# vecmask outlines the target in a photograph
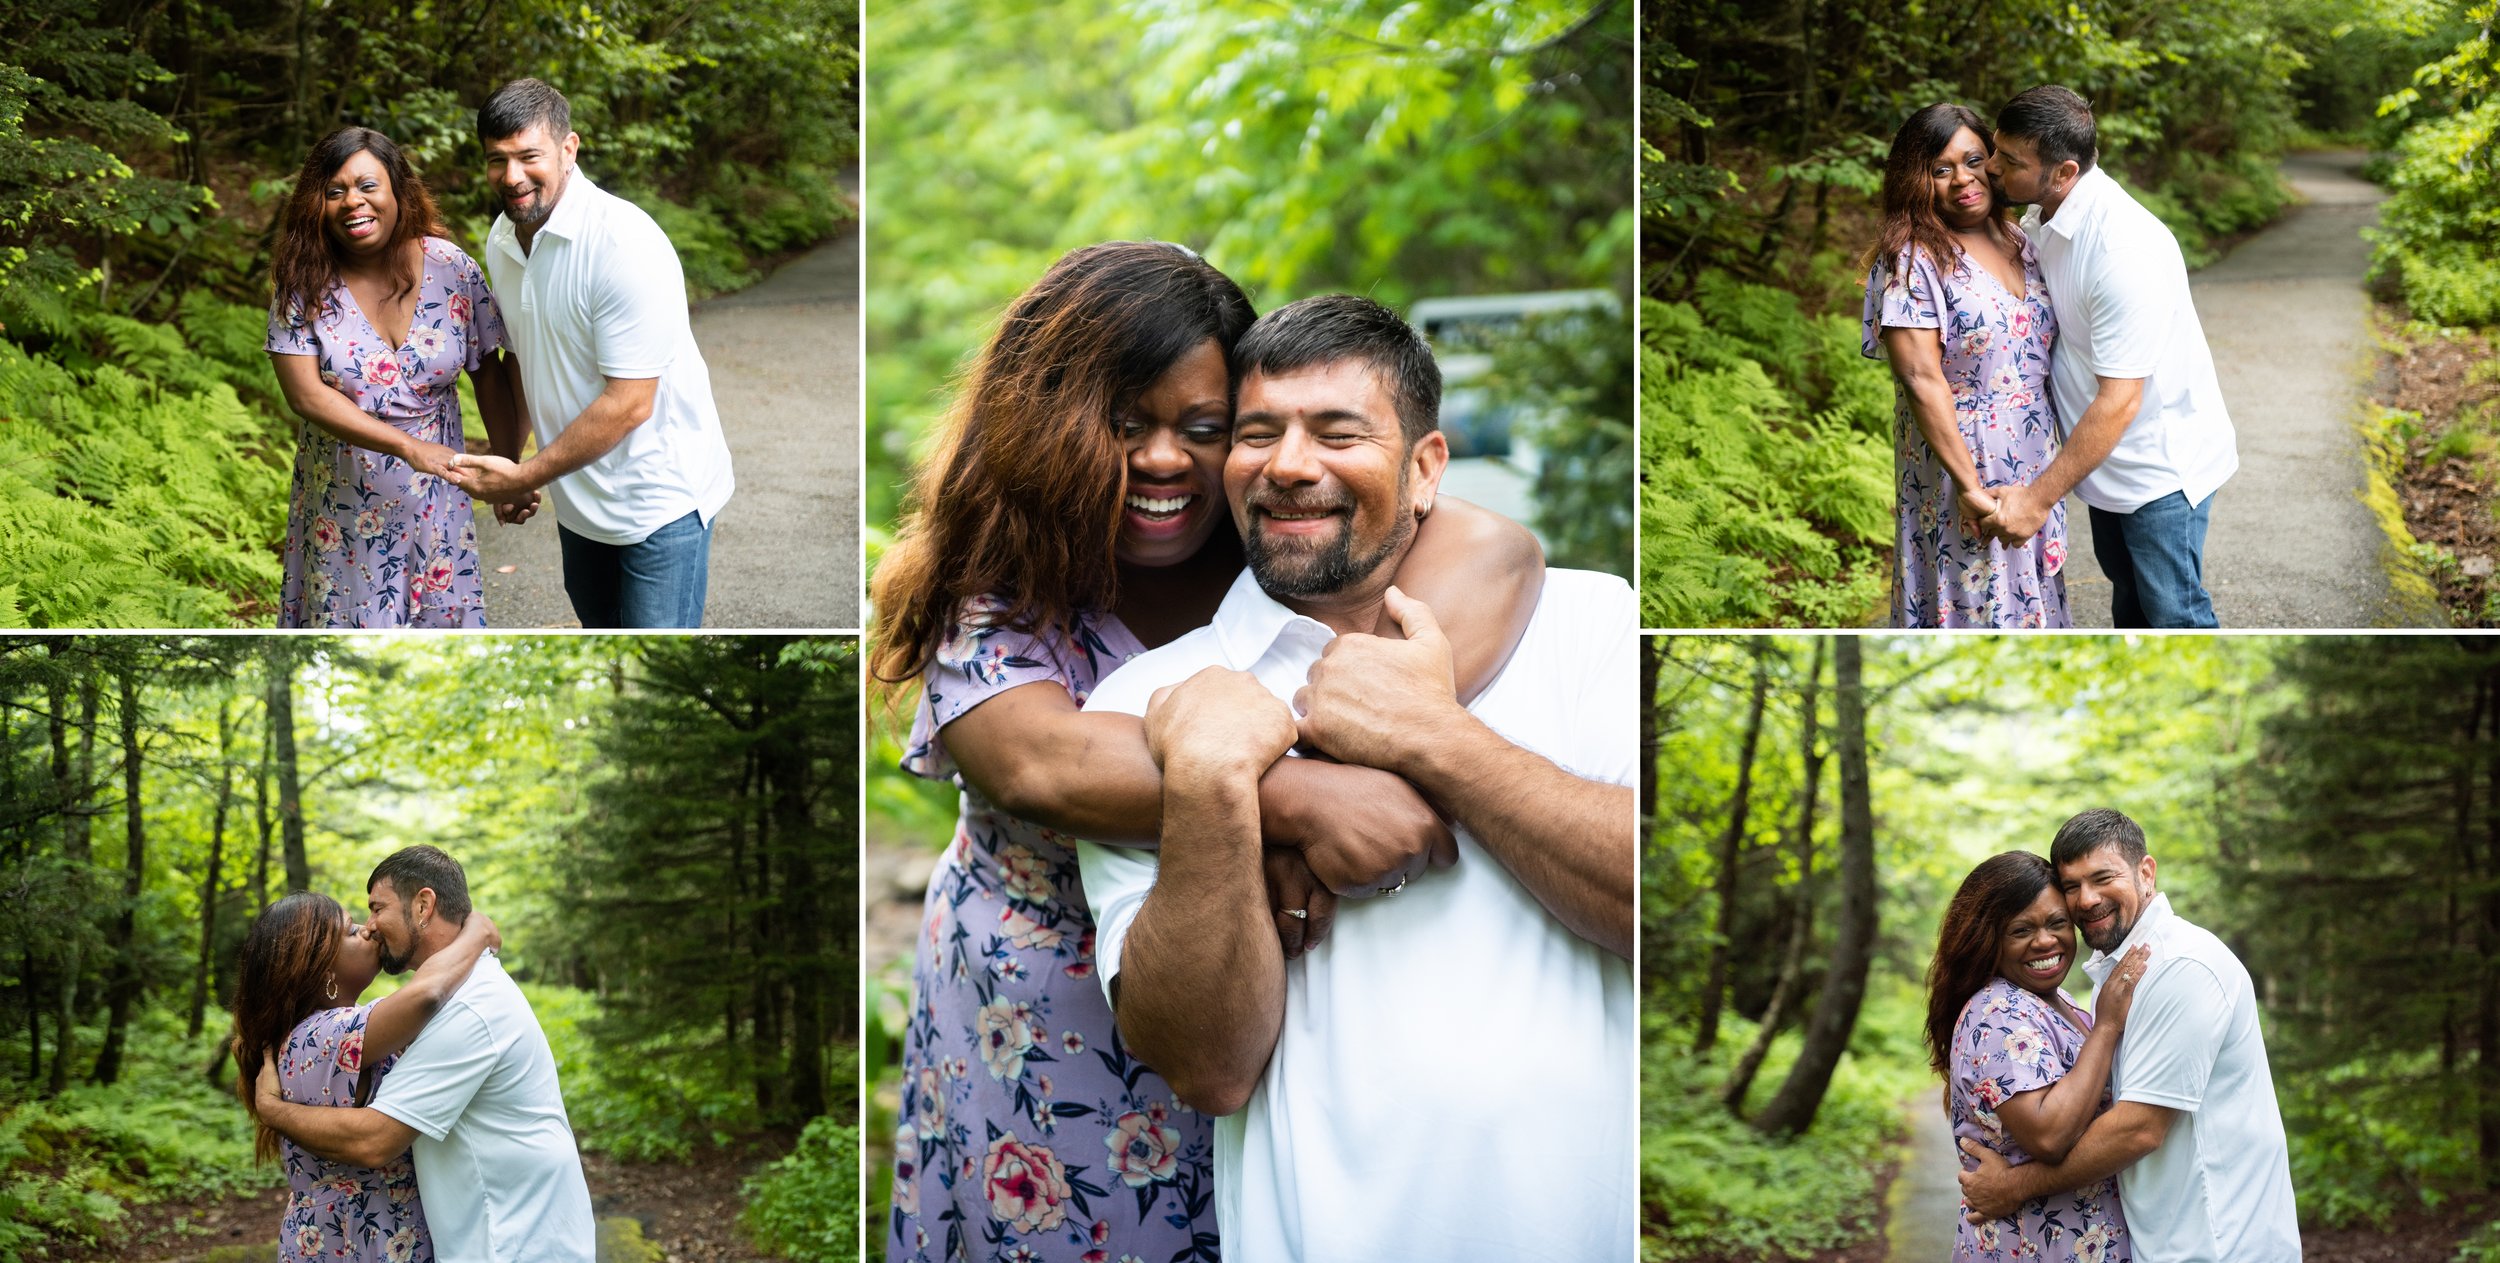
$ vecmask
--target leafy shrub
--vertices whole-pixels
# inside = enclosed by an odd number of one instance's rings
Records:
[[[1690,1053],[1690,1031],[1645,1014],[1641,1104],[1641,1184],[1645,1260],[1798,1256],[1859,1241],[1870,1231],[1876,1179],[1892,1157],[1905,1101],[1934,1100],[1935,1084],[1916,1045],[1918,995],[1912,983],[1875,978],[1850,1051],[1844,1055],[1810,1130],[1788,1141],[1765,1137],[1721,1106],[1718,1098],[1728,1072],[1755,1036],[1757,1026],[1733,1014],[1723,1018],[1719,1044],[1706,1058]],[[1759,1109],[1784,1079],[1802,1041],[1793,1032],[1776,1039],[1750,1094],[1748,1109]]]
[[[2303,1222],[2331,1227],[2384,1226],[2401,1211],[2435,1209],[2454,1196],[2471,1192],[2471,1177],[2480,1167],[2470,1115],[2460,1115],[2453,1104],[2472,1090],[2460,1081],[2440,1091],[2436,1049],[2425,1049],[2399,1057],[2379,1057],[2323,1068],[2288,1066],[2275,1080],[2289,1142],[2291,1172]]]
[[[1805,316],[1792,294],[1711,274],[1703,277],[1692,303],[1645,304],[1642,347],[1641,558],[1644,626],[1863,625],[1873,617],[1884,590],[1883,556],[1892,530],[1891,383],[1882,363],[1860,357],[1858,325],[1842,315]]]
[[[830,1263],[859,1257],[861,1146],[859,1128],[827,1114],[810,1121],[794,1150],[745,1182],[741,1190],[748,1200],[739,1220],[759,1246],[795,1263]]]
[[[683,1160],[702,1139],[720,1145],[757,1126],[752,1096],[738,1086],[747,1081],[743,1066],[728,1066],[720,1053],[664,1038],[627,1046],[595,1038],[586,1027],[595,1022],[600,1008],[592,992],[536,982],[523,987],[556,1059],[567,1111],[584,1151],[607,1152],[632,1161]]]
[[[2390,191],[2375,231],[2374,277],[2394,284],[2417,318],[2442,325],[2500,325],[2500,211],[2490,194],[2500,182],[2500,99],[2488,96],[2496,74],[2489,29],[2495,13],[2491,0],[2462,5],[2462,17],[2482,27],[2446,57],[2422,67],[2415,75],[2416,86],[2392,95],[2381,105],[2382,114],[2407,117],[2429,89],[2451,108],[2415,115],[2396,144],[2385,178]]]

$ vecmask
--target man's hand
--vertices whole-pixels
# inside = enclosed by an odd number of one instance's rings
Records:
[[[1290,961],[1321,945],[1333,925],[1337,897],[1321,884],[1299,852],[1288,848],[1272,847],[1263,850],[1262,865],[1271,908],[1284,958]]]
[[[1393,773],[1315,758],[1292,760],[1298,788],[1309,804],[1295,809],[1291,838],[1315,879],[1339,897],[1365,897],[1397,888],[1429,867],[1445,867],[1457,861],[1457,848],[1450,826],[1409,782]]]
[[[260,1111],[265,1113],[269,1105],[284,1101],[275,1052],[265,1056],[256,1081],[255,1094]]]
[[[533,490],[525,497],[513,500],[495,502],[493,506],[496,519],[505,525],[518,526],[535,516],[540,507],[541,495]]]
[[[2011,545],[2025,544],[2044,527],[2055,502],[2044,497],[2027,484],[2009,484],[1995,489],[1999,504],[1996,512],[1982,519],[1981,530],[1987,537]]]
[[[1175,758],[1212,766],[1261,773],[1292,746],[1296,735],[1292,713],[1250,673],[1209,666],[1179,684],[1159,688],[1150,699],[1145,718],[1145,732],[1149,751],[1159,769],[1167,769]]]
[[[1392,585],[1385,595],[1385,607],[1407,639],[1395,640],[1359,633],[1340,634],[1328,644],[1295,697],[1302,739],[1340,761],[1393,771],[1401,770],[1421,739],[1433,733],[1464,709],[1457,700],[1450,646],[1430,610]]]
[[[2020,1210],[2021,1201],[2014,1193],[2010,1166],[1999,1153],[1965,1137],[1959,1143],[1961,1149],[1979,1163],[1978,1170],[1961,1172],[1959,1179],[1967,1209],[1965,1219],[1974,1224],[2011,1217]]]
[[[536,488],[520,471],[520,467],[507,458],[495,455],[462,454],[454,457],[452,472],[446,476],[474,498],[499,503],[533,497]]]

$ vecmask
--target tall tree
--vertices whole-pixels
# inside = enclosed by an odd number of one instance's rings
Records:
[[[283,842],[286,888],[289,892],[309,889],[312,881],[306,849],[294,712],[294,680],[299,658],[284,638],[271,638],[262,645],[266,695],[276,778],[277,814]]]
[[[225,832],[232,795],[232,739],[234,702],[231,698],[220,698],[217,721],[216,796],[213,811],[209,853],[201,886],[201,932],[187,1026],[188,1034],[196,1038],[203,1029],[216,934],[218,910],[221,899]]]
[[[1803,1048],[1785,1081],[1753,1125],[1771,1136],[1797,1134],[1811,1125],[1855,1026],[1864,995],[1876,937],[1878,888],[1875,871],[1873,825],[1860,639],[1843,635],[1835,638],[1835,726],[1841,802],[1840,835],[1840,916],[1826,977],[1805,1033]]]
[[[115,658],[123,771],[126,850],[123,887],[109,942],[113,962],[107,991],[108,1021],[93,1073],[96,1083],[110,1085],[118,1081],[131,1010],[142,986],[138,957],[138,915],[147,862],[147,839],[144,810],[140,699],[142,662],[131,642],[123,642]]]
[[[1769,687],[1770,647],[1757,637],[1747,642],[1753,661],[1750,701],[1739,751],[1736,780],[1728,809],[1728,822],[1719,840],[1715,926],[1707,976],[1700,1004],[1694,1045],[1697,1052],[1708,1052],[1715,1046],[1724,994],[1727,984],[1741,871],[1740,862],[1750,816],[1754,768]]]
[[[1792,887],[1789,931],[1772,995],[1761,1017],[1756,1039],[1742,1056],[1723,1089],[1722,1100],[1730,1111],[1739,1113],[1771,1045],[1788,1020],[1802,988],[1803,964],[1812,936],[1814,920],[1814,833],[1825,752],[1819,748],[1819,688],[1826,652],[1827,640],[1816,638],[1800,699],[1799,763],[1802,769],[1791,835],[1798,878]]]

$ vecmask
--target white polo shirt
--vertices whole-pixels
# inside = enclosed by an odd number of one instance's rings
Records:
[[[2097,952],[2084,964],[2097,989],[2133,945],[2151,944],[2151,959],[2135,994],[2111,1077],[2115,1098],[2179,1110],[2161,1146],[2118,1173],[2120,1197],[2138,1263],[2295,1263],[2302,1255],[2285,1135],[2271,1078],[2251,979],[2239,960],[2215,935],[2174,915],[2166,895],[2156,895],[2116,952]]]
[[[499,214],[489,234],[485,264],[525,386],[530,425],[541,448],[551,444],[605,388],[605,379],[660,378],[652,414],[603,457],[556,480],[545,490],[558,522],[577,535],[612,545],[631,545],[692,511],[708,524],[730,497],[735,484],[705,365],[692,333],[682,272],[674,247],[644,210],[601,189],[577,168],[526,255],[508,217]]]
[[[2070,435],[2098,393],[2097,377],[2144,379],[2139,411],[2108,458],[2078,484],[2077,493],[2090,507],[2128,514],[2152,501],[2182,490],[2191,504],[2201,504],[2237,470],[2235,437],[2189,288],[2183,256],[2171,231],[2097,166],[2083,175],[2052,217],[2044,221],[2035,205],[2022,222],[2032,240],[2059,326],[2051,358],[2052,393],[2063,432]]]
[[[1285,1018],[1274,1052],[1245,1110],[1215,1121],[1216,1216],[1227,1258],[1258,1260],[1602,1263],[1633,1258],[1636,1235],[1636,1011],[1630,964],[1571,933],[1463,829],[1456,866],[1423,874],[1397,896],[1343,900],[1330,938],[1288,966]],[[1635,598],[1620,578],[1550,569],[1532,622],[1506,668],[1469,709],[1504,737],[1587,779],[1629,785],[1636,770]],[[1288,702],[1333,632],[1269,598],[1245,570],[1208,626],[1134,659],[1097,685],[1085,709],[1142,714],[1153,691],[1212,664],[1248,670]],[[1154,850],[1078,843],[1084,887],[1097,921],[1096,959],[1106,990],[1120,969],[1124,940],[1158,872]]]
[[[595,1230],[590,1199],[550,1049],[526,1000],[494,956],[487,956],[382,1079],[372,1107],[419,1131],[411,1151],[432,1240],[439,1263],[593,1263]]]

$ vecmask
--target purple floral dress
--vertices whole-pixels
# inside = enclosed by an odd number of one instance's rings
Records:
[[[287,628],[484,627],[482,590],[470,498],[455,486],[417,471],[399,458],[342,443],[317,425],[302,425],[292,485],[279,624]],[[363,412],[426,441],[464,451],[456,379],[505,342],[503,326],[483,270],[456,245],[429,237],[406,345],[392,348],[340,282],[309,323],[298,310],[271,308],[266,349],[276,354],[316,356],[322,382],[345,393]]]
[[[958,1260],[1071,1263],[1218,1259],[1211,1179],[1211,1125],[1123,1047],[1094,971],[1094,931],[1070,838],[1000,811],[962,780],[938,738],[943,726],[1002,691],[1039,681],[1063,688],[1081,704],[1099,679],[1144,648],[1123,624],[1108,616],[1082,622],[1068,641],[1055,645],[1012,631],[960,623],[929,669],[904,769],[922,777],[953,780],[961,789],[960,822],[930,882],[916,954],[887,1242],[888,1263]]]
[[[1950,1113],[1955,1138],[1977,1141],[2018,1165],[2031,1160],[2005,1130],[1994,1110],[2009,1098],[2053,1084],[2071,1070],[2089,1031],[2091,1018],[2066,1002],[2055,1004],[1999,976],[1963,1006],[1951,1044]],[[2131,1247],[2114,1178],[2024,1204],[2016,1216],[1974,1226],[1957,1213],[1954,1263],[2129,1263]],[[1964,1170],[1976,1170],[1977,1160],[1961,1155]],[[2108,1109],[2109,1095],[2105,1086],[2100,1109]]]
[[[281,1261],[347,1260],[351,1263],[431,1263],[434,1257],[410,1156],[403,1152],[379,1170],[336,1163],[282,1139],[283,1166],[292,1189],[279,1239]],[[353,1104],[370,1004],[319,1011],[304,1019],[292,1032],[277,1061],[284,1097],[292,1102],[345,1107]],[[376,1069],[377,1082],[397,1057]]]
[[[1989,270],[1959,255],[1949,271],[1939,269],[1925,250],[1912,245],[1905,266],[1881,260],[1869,274],[1864,305],[1862,353],[1871,358],[1882,355],[1881,332],[1885,327],[1939,329],[1944,374],[1952,390],[1958,427],[1984,487],[2029,483],[2040,476],[2061,445],[2048,379],[2056,320],[2031,242],[2009,226],[2019,244],[2026,294],[2012,295]],[[2055,505],[2041,531],[2025,544],[2008,546],[1967,532],[1961,523],[1952,480],[1917,424],[1907,391],[1897,388],[1895,422],[1897,517],[1892,589],[1893,624],[1901,627],[2062,628],[2071,626],[2062,571],[2066,555],[2065,506]]]

